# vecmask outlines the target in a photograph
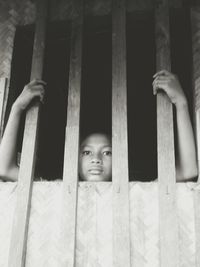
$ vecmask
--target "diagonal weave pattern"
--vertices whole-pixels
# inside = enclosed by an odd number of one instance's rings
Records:
[[[196,250],[194,239],[195,241],[195,226],[194,205],[193,196],[194,192],[188,187],[183,189],[183,185],[181,183],[177,188],[177,193],[179,197],[177,200],[178,207],[179,207],[178,211],[179,233],[179,237],[180,259],[180,267],[195,266],[195,248]]]
[[[158,226],[159,222],[158,207],[158,190],[157,186],[153,183],[131,183],[130,198],[131,232],[132,242],[132,254],[131,252],[132,260],[132,266],[152,266],[156,267],[159,266],[159,235]]]
[[[0,37],[1,43],[0,48],[0,77],[5,77],[9,78],[10,76],[10,71],[12,55],[14,39],[15,34],[16,26],[21,24],[22,25],[33,23],[35,19],[35,5],[30,1],[25,1],[27,0],[18,1],[20,0],[14,1],[9,0],[7,1],[0,1]]]
[[[93,183],[83,182],[79,184],[78,193],[77,227],[76,250],[76,267],[111,267],[113,259],[112,256],[112,183]],[[62,260],[62,256],[59,238],[59,229],[61,217],[61,203],[62,181],[54,182],[34,182],[31,211],[29,227],[27,248],[26,267],[57,267],[61,266]],[[158,201],[158,190],[157,183],[141,183],[130,183],[130,227],[131,243],[131,266],[138,267],[155,267],[159,266],[159,224]],[[177,198],[179,230],[179,257],[180,267],[195,267],[195,256],[196,250],[195,241],[194,200],[192,187],[187,184],[177,184]],[[13,183],[6,183],[0,182],[0,267],[6,267],[12,223],[12,219],[14,208],[17,184]]]
[[[0,266],[2,267],[7,266],[8,255],[9,251],[9,242],[11,234],[12,223],[14,208],[16,197],[15,199],[17,185],[12,183],[2,183],[4,182],[0,183],[0,238],[1,242],[0,255]]]
[[[73,9],[73,0],[67,0],[69,1],[63,0],[51,0],[51,18],[55,20],[72,19],[75,15]],[[85,14],[90,15],[97,16],[109,14],[111,12],[112,2],[111,0],[86,0],[85,3]],[[155,6],[157,2],[158,3],[161,1],[157,0],[155,4],[155,0],[128,0],[126,1],[127,9],[129,12],[141,10],[151,10],[156,7]],[[181,7],[184,2],[184,0],[169,0],[169,3],[171,7]]]

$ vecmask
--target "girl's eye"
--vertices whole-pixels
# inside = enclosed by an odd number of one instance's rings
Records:
[[[88,150],[84,150],[86,151],[82,151],[82,155],[87,156],[87,155],[91,155],[92,152]]]
[[[108,156],[112,156],[112,152],[110,151],[105,151],[104,150],[103,155]]]

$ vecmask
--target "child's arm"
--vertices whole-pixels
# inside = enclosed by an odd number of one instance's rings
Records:
[[[39,97],[40,101],[43,101],[44,93],[44,88],[45,82],[38,80],[34,80],[27,84],[24,88],[22,92],[13,104],[6,127],[0,146],[0,179],[7,181],[17,181],[19,169],[17,165],[17,139],[19,128],[21,116],[30,103],[34,98]]]
[[[153,88],[153,93],[156,94],[160,89],[164,90],[176,108],[177,137],[178,143],[178,148],[176,162],[176,177],[177,181],[187,181],[192,179],[197,176],[198,172],[197,165],[197,158],[194,137],[193,131],[189,114],[187,99],[186,98],[177,77],[171,73],[165,70],[161,70],[163,71],[158,72],[154,75]]]

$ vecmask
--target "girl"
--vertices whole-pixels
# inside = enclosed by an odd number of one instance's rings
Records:
[[[181,86],[176,76],[165,70],[163,70],[156,73],[153,77],[153,94],[156,95],[162,89],[168,96],[171,102],[175,105],[176,111],[177,135],[178,144],[176,162],[176,181],[188,181],[197,176],[197,165],[196,152],[193,132],[189,114],[187,101]],[[19,129],[20,119],[22,114],[28,107],[34,98],[39,98],[43,103],[45,82],[41,80],[34,80],[25,86],[22,92],[13,104],[8,121],[0,147],[0,176],[3,181],[17,181],[18,177],[19,168],[16,163],[17,153],[17,137]],[[107,181],[111,180],[112,172],[112,163],[111,140],[107,135],[100,133],[96,133],[88,136],[81,142],[79,157],[79,175],[81,180],[90,181]]]

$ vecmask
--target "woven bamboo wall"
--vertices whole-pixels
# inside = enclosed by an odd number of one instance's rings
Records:
[[[3,77],[10,77],[10,67],[12,55],[13,45],[16,26],[22,24],[22,25],[27,24],[33,23],[35,16],[35,8],[34,4],[30,1],[0,1],[0,38],[1,42],[0,57],[0,76]]]
[[[112,267],[112,256],[112,187],[111,183],[83,183],[79,183],[78,199],[77,235],[76,244],[76,267]],[[59,181],[55,182],[35,182],[34,185],[28,239],[26,267],[33,267],[44,266],[53,267],[62,266],[62,260],[64,260],[66,253],[62,252],[59,240],[59,235],[61,216],[61,200],[62,182]],[[131,251],[131,266],[138,267],[159,267],[159,223],[158,200],[158,183],[130,183],[130,221]],[[180,263],[179,267],[195,267],[195,251],[196,253],[195,238],[194,205],[194,192],[192,183],[177,184],[177,195],[179,243],[179,259]],[[12,218],[14,209],[17,187],[16,183],[1,183],[0,188],[0,264],[1,267],[6,267],[11,232]]]
[[[73,9],[73,5],[72,4],[73,0],[68,1],[62,0],[54,1],[56,0],[51,0],[51,18],[54,19],[61,19],[72,18],[74,15],[72,9]],[[107,14],[112,11],[111,10],[111,6],[112,0],[100,0],[102,1],[96,0],[86,0],[85,3],[85,13],[91,15],[103,15]],[[131,12],[131,11],[153,9],[161,1],[157,0],[128,0],[126,1],[127,5],[127,10]],[[182,0],[170,0],[169,2],[171,7],[178,8],[182,6],[186,3],[186,1]],[[198,2],[195,0],[191,1],[189,1],[188,0],[187,5],[196,5],[194,4]]]
[[[8,0],[10,1],[0,1],[0,59],[0,78],[8,78],[8,80],[5,91],[4,98],[4,104],[2,114],[1,131],[1,135],[4,127],[4,119],[8,97],[9,91],[9,84],[11,72],[11,67],[13,50],[15,33],[17,25],[23,25],[33,23],[35,19],[35,5],[30,1],[23,0],[19,1]]]
[[[21,25],[30,24],[35,21],[35,5],[34,1],[28,0],[10,0],[6,1],[0,1],[0,38],[1,42],[0,55],[0,77],[10,77],[10,68],[12,55],[13,45],[14,38],[16,25]],[[68,1],[58,0],[60,1],[51,0],[50,2],[51,6],[50,19],[56,20],[69,19],[73,18],[74,16],[72,9],[72,0]],[[85,13],[95,15],[103,15],[109,13],[111,10],[111,0],[107,1],[108,0],[97,1],[99,0],[91,1],[86,1]],[[138,10],[151,9],[155,7],[155,0],[137,0],[133,1],[129,0],[127,2],[127,7],[129,11]],[[171,0],[170,2],[172,7],[181,7],[183,0]]]

